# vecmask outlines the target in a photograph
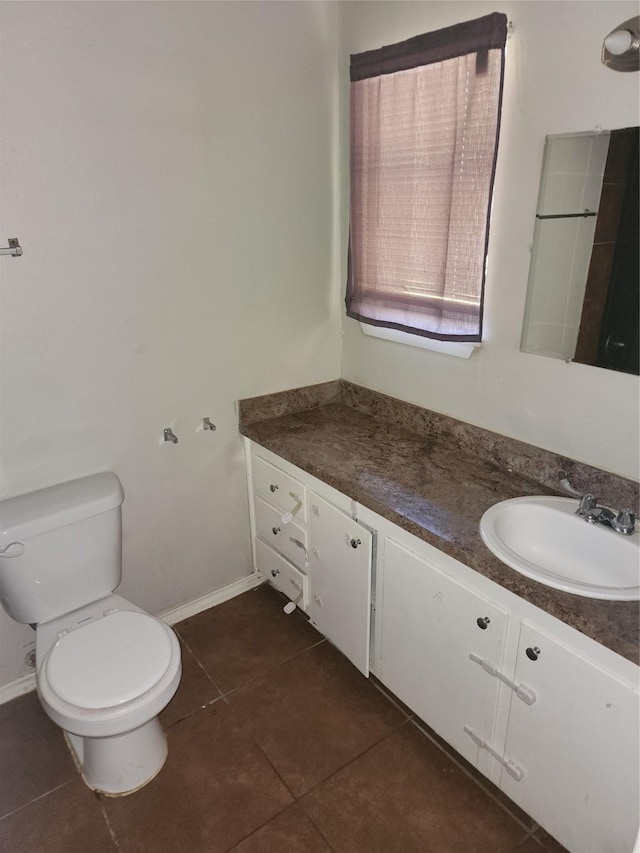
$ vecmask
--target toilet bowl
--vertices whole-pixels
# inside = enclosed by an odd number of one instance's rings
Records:
[[[90,788],[112,797],[132,793],[156,777],[167,756],[166,740],[157,716],[176,693],[182,672],[179,641],[170,626],[113,592],[121,581],[121,519],[122,487],[115,474],[105,472],[0,502],[0,599],[5,610],[16,620],[30,624],[36,629],[36,677],[38,694],[44,711],[63,731],[84,780]]]
[[[108,795],[120,795],[133,792],[152,779],[162,767],[167,756],[166,740],[156,717],[176,692],[181,676],[180,647],[174,631],[118,595],[112,595],[36,628],[36,653],[37,687],[41,703],[48,716],[63,729],[85,782],[92,789]]]

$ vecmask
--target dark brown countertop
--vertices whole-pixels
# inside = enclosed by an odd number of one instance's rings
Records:
[[[526,578],[502,563],[486,548],[479,534],[479,521],[486,508],[502,500],[523,495],[555,493],[549,488],[482,457],[482,453],[454,446],[439,437],[416,433],[396,423],[386,422],[357,409],[336,397],[299,411],[272,416],[273,409],[265,411],[266,419],[246,422],[240,413],[242,434],[411,533],[635,663],[640,663],[639,641],[640,611],[638,602],[610,602],[581,597],[555,590]]]

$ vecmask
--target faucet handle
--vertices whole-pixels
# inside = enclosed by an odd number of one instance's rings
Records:
[[[613,525],[616,530],[629,535],[633,534],[635,530],[636,515],[630,508],[624,508],[619,511]]]
[[[597,499],[592,493],[587,493],[580,496],[580,500],[578,509],[577,514],[584,516],[587,512],[597,507]]]

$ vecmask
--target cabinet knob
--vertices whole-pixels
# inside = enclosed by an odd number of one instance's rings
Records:
[[[269,488],[271,492],[271,493],[275,493],[279,488],[280,487],[276,484],[270,484]]]
[[[272,569],[271,572],[272,577],[274,577],[274,578],[279,574],[279,570],[277,569]]]
[[[526,654],[529,659],[536,662],[538,658],[541,653],[540,647],[534,646],[536,647],[528,647],[526,650]]]
[[[272,529],[272,533],[275,535],[277,535],[281,530],[281,528],[279,527],[274,526]]]
[[[491,621],[489,617],[480,617],[478,618],[477,618],[476,622],[479,628],[483,630],[486,630],[490,622]]]
[[[361,540],[352,538],[350,541],[350,544],[353,549],[357,549],[360,544],[361,544]]]

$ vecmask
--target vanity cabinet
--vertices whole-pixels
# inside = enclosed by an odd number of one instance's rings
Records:
[[[347,499],[330,489],[324,496],[314,491],[299,478],[285,471],[277,461],[265,458],[265,452],[253,447],[250,458],[253,538],[255,567],[271,584],[284,593],[309,615],[311,622],[365,675],[369,675],[369,660],[372,557],[374,534],[355,520],[346,507]],[[336,506],[336,501],[345,503],[345,510]]]
[[[370,671],[415,713],[573,853],[632,853],[640,821],[640,713],[638,667],[465,565],[266,450],[248,443],[256,570],[305,610],[313,623],[367,676]]]
[[[558,840],[574,853],[631,853],[640,820],[640,710],[637,667],[479,575],[426,543],[416,542],[415,552],[385,537],[378,576],[379,626],[378,660],[372,671],[412,710]]]

